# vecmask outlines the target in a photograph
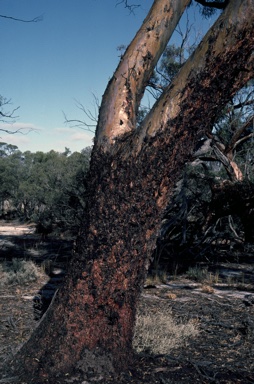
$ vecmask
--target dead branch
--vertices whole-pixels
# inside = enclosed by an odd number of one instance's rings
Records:
[[[1,18],[9,19],[15,21],[27,23],[34,23],[39,22],[43,20],[43,16],[38,16],[32,19],[27,20],[13,17],[11,16],[4,15],[0,15]]]
[[[21,127],[23,128],[19,128],[14,131],[13,131],[6,129],[0,128],[0,131],[3,132],[4,132],[11,135],[19,133],[23,135],[26,135],[31,132],[36,131],[36,129],[35,128]]]
[[[12,110],[12,111],[5,112],[1,109],[4,107],[11,104],[11,99],[8,99],[0,95],[0,116],[0,121],[5,122],[7,118],[8,119],[14,119],[18,118],[18,116],[15,116],[15,112],[21,107],[17,107]]]
[[[85,108],[83,104],[79,101],[75,100],[77,108],[81,110],[85,115],[87,119],[91,121],[91,123],[88,123],[87,120],[75,119],[68,119],[65,113],[63,111],[63,114],[65,119],[64,123],[66,124],[70,124],[71,128],[77,127],[94,133],[95,129],[97,125],[97,119],[99,108],[99,101],[97,97],[93,94],[95,105],[95,109],[93,112],[90,110]]]
[[[219,382],[216,378],[217,373],[215,373],[213,377],[209,376],[202,367],[197,365],[197,364],[190,360],[188,360],[189,364],[191,364],[196,370],[201,377],[209,381],[210,383],[219,384]]]
[[[138,4],[130,4],[129,5],[128,0],[124,0],[117,2],[116,6],[121,5],[119,4],[124,4],[124,7],[128,9],[131,12],[129,13],[133,13],[135,9],[140,7],[142,5]]]
[[[237,233],[233,225],[234,225],[233,220],[231,215],[229,215],[228,218],[229,227],[233,233],[235,237],[235,240],[238,241],[243,242],[243,240]]]

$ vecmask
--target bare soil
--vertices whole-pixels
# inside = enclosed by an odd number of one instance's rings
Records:
[[[200,331],[198,335],[180,348],[172,350],[170,355],[152,355],[149,351],[137,356],[130,370],[115,377],[85,379],[79,371],[74,372],[68,376],[62,377],[59,371],[59,379],[55,379],[52,383],[71,383],[75,384],[106,383],[161,384],[176,383],[219,383],[223,384],[238,383],[245,384],[254,383],[254,266],[250,264],[237,264],[217,264],[215,268],[220,278],[218,282],[195,283],[184,276],[170,276],[166,284],[150,285],[145,288],[142,295],[140,305],[149,306],[154,311],[169,305],[176,320],[190,320],[197,325]],[[0,263],[17,256],[34,260],[41,268],[41,274],[37,281],[28,285],[15,285],[0,287],[0,367],[13,357],[17,348],[28,339],[37,322],[34,307],[34,300],[35,296],[39,297],[44,291],[48,292],[53,291],[61,284],[61,277],[67,261],[71,256],[72,242],[61,239],[42,239],[33,233],[33,228],[19,225],[6,225],[0,222]],[[0,383],[10,383],[29,384],[18,378],[14,379],[6,377],[3,368],[0,372]]]

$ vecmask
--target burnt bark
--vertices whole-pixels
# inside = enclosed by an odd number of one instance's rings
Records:
[[[31,338],[21,349],[12,364],[18,371],[22,367],[23,375],[38,383],[76,368],[84,372],[84,376],[108,374],[127,368],[132,358],[132,339],[136,305],[160,226],[162,216],[173,187],[186,160],[191,156],[197,137],[205,131],[211,129],[215,116],[219,110],[246,81],[251,78],[253,63],[253,45],[254,6],[251,0],[232,0],[222,16],[204,39],[200,46],[180,72],[178,77],[158,101],[139,129],[135,129],[135,113],[149,75],[159,57],[158,53],[169,37],[167,28],[180,17],[188,2],[183,0],[178,2],[161,0],[155,2],[141,29],[125,54],[104,95],[99,118],[88,181],[88,197],[87,209],[73,260],[63,287],[57,294],[52,304]],[[137,53],[137,40],[147,52]],[[130,72],[128,63],[132,62],[136,70]]]

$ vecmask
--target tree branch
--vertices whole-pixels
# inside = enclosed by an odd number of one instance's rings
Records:
[[[117,6],[123,3],[124,3],[125,8],[127,8],[130,12],[131,13],[135,12],[134,11],[134,9],[138,8],[142,5],[138,4],[128,4],[128,0],[121,0],[123,1],[119,1],[116,5]]]
[[[19,133],[23,135],[27,135],[29,133],[33,131],[37,131],[36,130],[35,128],[22,127],[24,128],[19,128],[14,131],[13,131],[6,129],[0,128],[0,131],[11,135]]]
[[[12,16],[0,15],[1,18],[9,19],[15,21],[27,23],[32,23],[32,22],[34,23],[39,22],[43,20],[43,16],[42,15],[29,20],[26,20],[13,17]]]
[[[11,100],[4,97],[0,95],[0,121],[2,122],[6,122],[6,119],[14,119],[18,118],[18,116],[14,116],[14,113],[21,107],[17,107],[15,108],[10,112],[4,112],[1,110],[4,106],[9,105],[11,104]]]
[[[243,133],[248,126],[249,126],[251,122],[254,118],[254,116],[253,115],[248,118],[248,119],[235,133],[231,139],[225,150],[225,153],[228,154],[234,150],[237,145],[246,140],[250,137],[252,137],[253,134],[249,135],[249,134],[242,138],[240,138]]]
[[[6,112],[2,110],[6,105],[10,105],[11,103],[11,99],[8,99],[0,95],[0,122],[3,123],[2,126],[11,126],[13,127],[14,122],[15,124],[15,119],[16,119],[20,116],[15,115],[15,113],[20,107],[15,108],[11,111]],[[27,127],[20,127],[22,128],[18,128],[14,131],[11,130],[7,128],[0,128],[0,132],[4,132],[12,135],[13,134],[20,133],[24,135],[25,135],[32,131],[36,131],[36,129],[35,128]]]
[[[254,133],[250,133],[250,134],[245,136],[237,141],[234,146],[234,149],[240,144],[245,141],[246,141],[251,138],[254,137]]]
[[[19,107],[15,108],[12,112],[6,114],[1,111],[0,112],[0,116],[6,119],[7,118],[18,118],[18,116],[13,116],[14,112],[20,108],[21,107]],[[0,121],[3,121],[1,118]]]
[[[65,124],[70,124],[72,128],[73,127],[76,127],[87,130],[94,133],[97,123],[97,118],[99,107],[99,101],[97,97],[93,94],[95,102],[95,107],[97,110],[96,109],[93,113],[92,111],[88,109],[88,111],[83,105],[83,104],[76,100],[75,101],[77,106],[85,115],[89,120],[93,122],[92,124],[88,124],[87,121],[78,119],[68,119],[65,113],[63,112],[65,120]]]
[[[254,99],[252,99],[250,100],[241,102],[235,105],[234,104],[232,108],[235,110],[235,109],[239,109],[246,106],[253,105],[254,105]]]

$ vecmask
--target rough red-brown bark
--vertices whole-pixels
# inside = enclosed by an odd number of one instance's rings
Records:
[[[105,93],[101,108],[89,175],[88,206],[76,252],[63,288],[58,293],[52,305],[30,339],[15,357],[15,367],[22,366],[26,375],[37,383],[55,374],[69,372],[75,366],[84,371],[84,376],[109,373],[126,368],[132,359],[132,338],[136,304],[145,275],[146,265],[154,247],[163,211],[168,201],[171,190],[183,165],[192,153],[196,138],[206,130],[211,129],[216,114],[253,74],[253,46],[254,5],[252,0],[232,0],[229,5],[175,80],[158,101],[139,129],[135,130],[135,112],[151,70],[157,60],[153,59],[161,49],[160,44],[165,46],[168,36],[167,28],[174,18],[173,14],[177,12],[177,19],[189,1],[157,0],[139,32],[124,56]],[[137,43],[148,52],[138,55]],[[129,67],[136,69],[130,72]],[[153,17],[159,19],[152,22]]]

